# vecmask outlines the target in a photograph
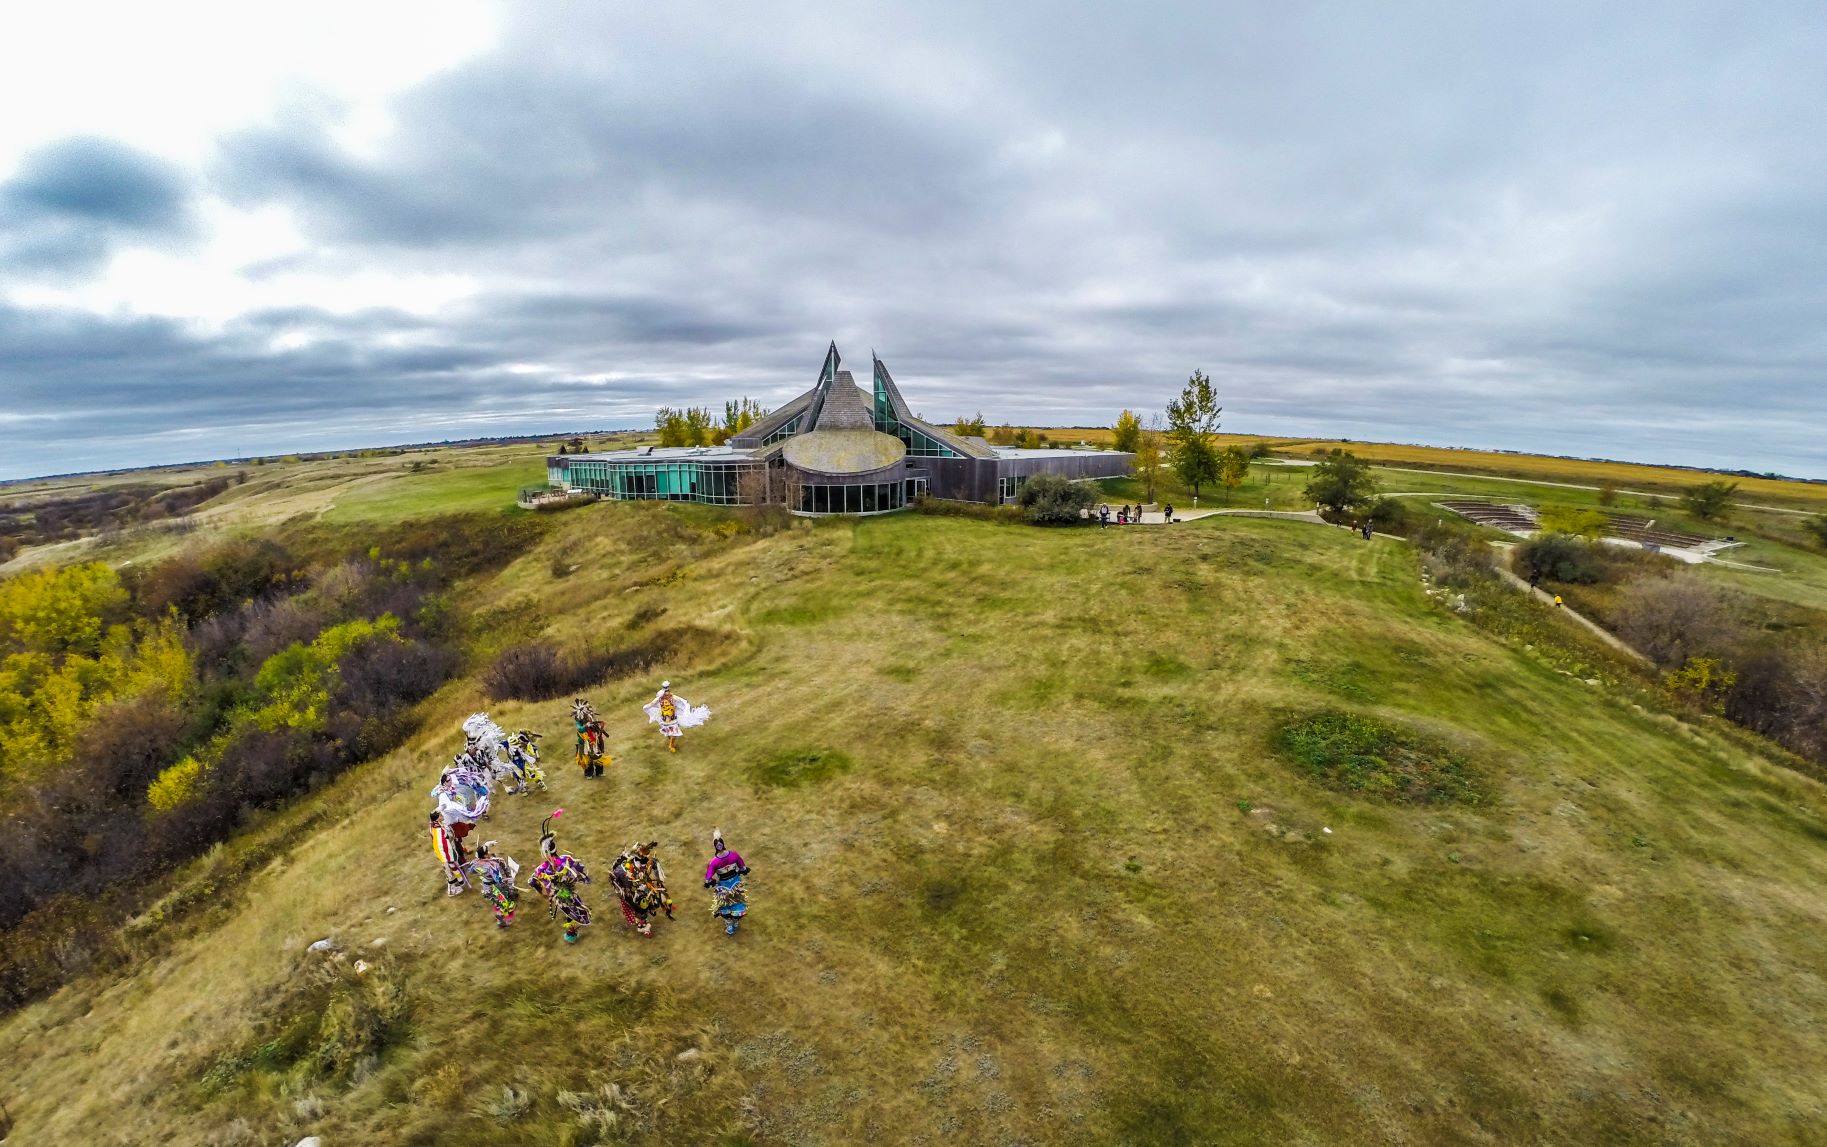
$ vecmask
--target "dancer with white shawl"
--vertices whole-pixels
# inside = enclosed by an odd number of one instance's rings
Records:
[[[684,729],[703,725],[712,715],[708,706],[692,706],[687,700],[672,694],[669,681],[665,681],[653,700],[642,708],[652,722],[658,724],[671,752],[677,752],[677,743]]]

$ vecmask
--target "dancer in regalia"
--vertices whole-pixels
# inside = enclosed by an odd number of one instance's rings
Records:
[[[619,891],[619,902],[625,918],[642,936],[651,938],[653,934],[652,916],[665,907],[661,894],[645,881],[636,881],[631,886]]]
[[[671,693],[669,681],[665,681],[653,700],[642,708],[652,722],[658,724],[671,752],[677,752],[677,745],[684,729],[703,725],[711,715],[711,710],[704,706],[695,707],[683,698]]]
[[[593,882],[582,864],[573,857],[559,851],[551,827],[552,821],[563,813],[561,808],[543,821],[540,845],[543,859],[530,876],[530,885],[547,900],[550,916],[555,919],[562,915],[565,921],[564,938],[567,943],[576,943],[580,927],[591,924],[591,913],[578,891],[579,886]]]
[[[576,748],[576,762],[581,768],[585,778],[603,777],[605,763],[608,759],[606,755],[606,731],[594,707],[585,699],[579,698],[574,701],[573,714],[577,737]]]
[[[645,883],[658,895],[668,919],[674,919],[674,904],[669,895],[663,869],[657,857],[658,841],[629,846],[615,861],[616,883],[619,889]]]
[[[444,822],[456,839],[461,861],[468,860],[463,841],[477,822],[487,817],[489,806],[488,788],[466,754],[460,754],[451,767],[446,769],[431,793]]]
[[[465,863],[460,841],[446,825],[441,812],[433,811],[429,817],[429,831],[435,854],[445,872],[448,896],[458,896],[468,887],[464,869]]]
[[[497,841],[487,841],[477,848],[475,859],[465,866],[465,871],[476,876],[480,890],[495,914],[498,928],[504,929],[513,923],[519,894],[516,880],[520,865],[512,858],[496,852]]]
[[[530,792],[533,786],[537,786],[540,792],[546,792],[546,777],[538,762],[538,750],[537,741],[541,735],[528,730],[520,730],[506,741],[509,762],[519,776],[521,793]]]
[[[492,788],[498,782],[505,782],[502,786],[508,794],[524,792],[524,786],[517,770],[512,764],[505,731],[486,714],[478,712],[464,720],[462,727],[466,740],[465,753],[474,768]]]
[[[714,915],[725,921],[726,935],[735,935],[740,919],[747,913],[746,888],[744,878],[750,871],[740,854],[728,848],[719,829],[714,829],[712,841],[714,855],[706,866],[704,886],[713,892],[712,910]]]

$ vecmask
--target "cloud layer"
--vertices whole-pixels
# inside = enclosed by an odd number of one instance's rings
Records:
[[[1664,6],[1533,6],[1525,13],[1372,5],[1084,7],[848,4],[817,7],[545,5],[507,8],[495,43],[389,97],[379,129],[330,89],[303,85],[189,159],[162,158],[128,139],[55,138],[14,156],[0,190],[0,477],[227,455],[649,421],[652,407],[751,395],[778,402],[806,386],[830,337],[859,359],[873,346],[927,416],[1103,423],[1124,407],[1159,410],[1195,366],[1221,382],[1230,429],[1539,450],[1827,475],[1827,101],[1827,21],[1818,6],[1673,14]]]

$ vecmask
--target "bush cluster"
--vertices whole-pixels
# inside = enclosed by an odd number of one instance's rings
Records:
[[[10,604],[0,610],[0,689],[27,690],[80,660],[87,693],[69,703],[76,730],[68,745],[50,744],[30,773],[13,773],[0,792],[0,868],[10,879],[0,918],[10,944],[0,947],[0,1006],[13,1005],[49,989],[107,951],[117,921],[134,909],[149,881],[229,836],[251,818],[394,746],[411,728],[410,708],[449,679],[459,662],[446,590],[455,571],[505,562],[538,533],[500,519],[411,526],[403,549],[318,545],[315,555],[268,539],[231,540],[211,550],[174,557],[120,582],[73,569],[49,580],[7,582]],[[37,712],[37,702],[0,712],[0,725],[14,712]]]
[[[930,515],[968,518],[1005,524],[1020,524],[1027,520],[1026,514],[1019,507],[989,504],[921,496],[914,500],[911,507],[918,513]]]
[[[492,700],[547,701],[575,694],[606,681],[634,676],[690,650],[696,651],[723,641],[723,634],[693,626],[678,626],[658,630],[621,646],[566,652],[543,640],[512,646],[499,653],[482,672],[485,694]],[[630,627],[637,628],[642,615]]]
[[[1089,484],[1074,482],[1060,475],[1041,473],[1029,477],[1022,485],[1017,502],[1031,523],[1043,525],[1075,525],[1085,521],[1085,513],[1097,503],[1097,493]]]

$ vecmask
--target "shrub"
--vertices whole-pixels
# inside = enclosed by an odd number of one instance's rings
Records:
[[[1603,571],[1590,543],[1569,534],[1552,532],[1537,535],[1518,546],[1518,558],[1524,569],[1545,579],[1567,583],[1592,584],[1602,580]]]
[[[1827,515],[1818,515],[1805,522],[1805,528],[1817,543],[1823,547],[1827,547]]]
[[[1693,656],[1716,656],[1726,654],[1743,636],[1724,593],[1694,575],[1638,579],[1627,583],[1621,589],[1612,620],[1619,637],[1662,666],[1680,666]]]
[[[181,761],[162,771],[146,790],[146,798],[153,808],[162,812],[175,808],[191,798],[204,768],[195,756],[187,756]]]
[[[1734,722],[1773,739],[1799,755],[1827,765],[1827,650],[1819,646],[1799,649],[1787,644],[1759,646],[1744,653],[1736,661],[1736,677],[1723,698],[1723,714]]]
[[[1362,518],[1376,530],[1388,533],[1400,532],[1408,520],[1409,514],[1400,500],[1391,498],[1379,497],[1367,505],[1362,513]]]
[[[487,696],[492,699],[550,700],[571,691],[570,676],[560,665],[557,648],[548,643],[535,643],[511,647],[501,652],[483,672],[482,681]]]
[[[1285,722],[1274,734],[1273,745],[1329,788],[1407,803],[1431,804],[1461,801],[1475,804],[1480,796],[1469,765],[1459,755],[1431,741],[1362,714],[1326,711]]]
[[[1414,533],[1412,540],[1421,557],[1423,567],[1429,577],[1440,586],[1464,589],[1490,581],[1492,577],[1492,549],[1467,528],[1442,522],[1429,524]]]
[[[483,686],[490,700],[545,701],[569,695],[607,680],[635,675],[671,658],[705,653],[729,640],[728,633],[694,626],[680,626],[658,630],[629,646],[564,654],[548,642],[534,642],[507,648],[483,672]]]
[[[923,495],[915,499],[912,506],[915,512],[927,515],[961,517],[1007,524],[1016,524],[1026,521],[1026,514],[1017,506],[993,505],[964,501],[937,498]]]
[[[1061,475],[1042,473],[1030,477],[1022,486],[1018,500],[1029,521],[1038,524],[1077,524],[1083,520],[1083,514],[1096,503],[1097,495],[1089,485],[1073,482]]]

